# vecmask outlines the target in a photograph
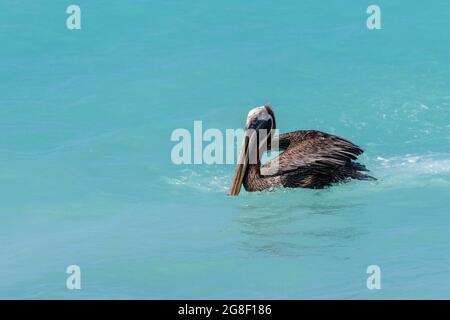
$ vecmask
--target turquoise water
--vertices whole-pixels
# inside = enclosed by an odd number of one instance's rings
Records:
[[[369,31],[366,27],[368,1],[284,1],[275,5],[273,1],[75,1],[82,10],[82,29],[69,31],[66,27],[68,1],[3,1],[0,19],[0,298],[140,298],[336,298],[351,299],[414,298],[450,298],[450,6],[448,2],[377,1],[382,13],[382,29]],[[192,129],[194,120],[202,120],[204,128],[241,128],[249,108],[268,103],[273,104],[280,132],[302,129],[319,129],[348,138],[366,150],[361,159],[379,180],[375,182],[354,182],[324,190],[280,190],[270,193],[250,194],[243,192],[237,199],[226,196],[234,168],[230,165],[174,165],[170,158],[172,131],[177,128]],[[66,267],[75,264],[81,267],[82,290],[66,290]],[[366,267],[373,264],[381,267],[381,290],[366,289]]]

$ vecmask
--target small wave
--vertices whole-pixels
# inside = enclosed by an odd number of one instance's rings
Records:
[[[378,190],[390,189],[423,187],[425,184],[429,187],[433,186],[441,188],[446,188],[450,187],[450,154],[434,154],[418,155],[408,154],[403,156],[385,157],[380,156],[376,158],[376,164],[371,165],[372,172],[378,180],[378,186],[383,188]]]
[[[176,186],[182,186],[206,192],[220,192],[222,193],[227,191],[231,180],[230,176],[226,174],[223,170],[211,170],[207,169],[199,170],[183,169],[180,173],[178,177],[167,177],[164,179],[168,184]]]
[[[358,183],[359,188],[365,185],[371,189],[377,189],[385,187],[403,186],[421,184],[426,180],[429,182],[450,185],[450,154],[431,154],[419,155],[409,154],[398,156],[385,157],[379,156],[366,165],[371,170],[371,174],[379,180],[374,183]],[[203,192],[226,193],[231,182],[232,174],[226,167],[206,167],[195,169],[181,169],[176,176],[166,177],[162,178],[168,185],[181,187]],[[346,187],[343,185],[324,190],[334,190],[338,188],[342,191],[354,191],[351,183]],[[282,189],[277,192],[288,192],[288,189]],[[315,190],[313,194],[318,193]]]
[[[443,174],[450,173],[450,154],[438,154],[416,155],[408,154],[403,156],[385,157],[378,156],[376,160],[383,169],[388,169],[388,173],[392,171],[403,173],[409,173],[431,175]]]

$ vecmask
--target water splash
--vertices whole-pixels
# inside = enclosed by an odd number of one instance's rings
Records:
[[[182,169],[177,177],[165,177],[163,180],[168,184],[174,186],[178,186],[205,192],[220,192],[222,193],[227,191],[231,180],[229,174],[225,174],[224,169],[201,169],[197,170],[191,169]]]
[[[385,157],[378,156],[376,160],[381,168],[387,173],[397,172],[398,173],[411,173],[417,175],[434,175],[450,173],[450,154],[434,154],[418,155],[408,154],[403,156]]]

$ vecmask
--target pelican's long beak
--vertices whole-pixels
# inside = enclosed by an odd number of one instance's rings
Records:
[[[249,142],[250,138],[246,133],[244,140],[244,142],[239,155],[237,165],[235,171],[234,177],[231,185],[229,195],[232,196],[237,196],[240,192],[246,170],[248,164],[249,156],[248,158],[249,148]]]

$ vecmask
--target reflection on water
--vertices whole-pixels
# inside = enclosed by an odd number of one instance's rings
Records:
[[[283,190],[284,197],[273,197],[273,193],[249,198],[247,203],[240,206],[235,220],[245,239],[240,242],[241,248],[247,254],[267,254],[277,256],[299,256],[332,254],[333,248],[346,246],[363,234],[363,230],[354,218],[356,214],[364,209],[363,204],[353,201],[339,200],[328,190],[315,191],[307,190]]]
[[[366,161],[373,175],[377,177],[378,181],[353,181],[321,190],[295,189],[278,189],[270,192],[250,193],[243,191],[239,197],[231,198],[226,196],[232,172],[223,167],[187,169],[183,169],[176,178],[166,180],[177,199],[196,206],[199,201],[204,205],[214,208],[223,208],[225,213],[221,218],[230,223],[238,230],[239,238],[234,242],[239,252],[245,257],[265,256],[280,257],[303,257],[320,256],[335,259],[345,259],[349,254],[349,250],[357,245],[367,236],[374,234],[371,224],[379,214],[375,209],[392,199],[391,204],[404,205],[411,202],[410,198],[402,202],[395,199],[399,193],[409,194],[410,190],[423,185],[439,188],[448,187],[448,154],[429,154],[418,156],[407,155],[401,156],[379,157]]]

